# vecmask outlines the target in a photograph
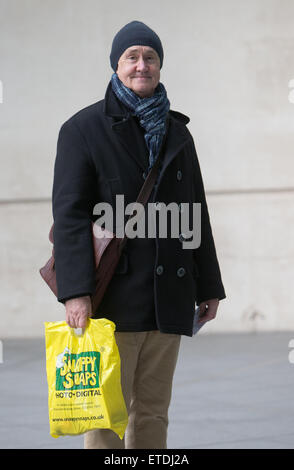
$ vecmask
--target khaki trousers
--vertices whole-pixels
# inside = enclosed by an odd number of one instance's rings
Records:
[[[173,377],[178,357],[181,335],[173,334],[167,334],[157,330],[144,332],[114,332],[121,359],[121,386],[129,417],[128,425],[122,441],[112,430],[104,429],[91,430],[84,435],[84,449],[167,449],[168,410],[171,398]]]

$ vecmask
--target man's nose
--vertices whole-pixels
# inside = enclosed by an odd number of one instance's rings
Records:
[[[148,67],[143,57],[139,57],[137,64],[137,70],[142,71],[147,70]]]

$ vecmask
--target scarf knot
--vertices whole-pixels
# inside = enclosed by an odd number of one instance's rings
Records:
[[[158,157],[163,139],[166,132],[166,120],[167,114],[170,108],[170,103],[167,97],[167,93],[163,84],[159,83],[154,93],[151,97],[141,98],[130,89],[123,84],[116,73],[114,73],[111,78],[112,88],[115,94],[120,101],[129,108],[134,116],[138,117],[140,124],[145,130],[144,138],[149,152],[149,164],[148,173]]]

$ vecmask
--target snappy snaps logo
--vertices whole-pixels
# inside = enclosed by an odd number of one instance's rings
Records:
[[[100,353],[96,351],[89,351],[78,354],[71,354],[69,349],[65,348],[64,352],[57,356],[56,367],[56,391],[63,391],[87,389],[99,388],[99,377]]]

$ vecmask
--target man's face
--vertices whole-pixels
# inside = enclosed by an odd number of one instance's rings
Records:
[[[142,98],[152,96],[160,80],[160,60],[156,51],[152,48],[148,46],[131,46],[130,48],[126,49],[119,59],[116,73],[124,85],[134,91],[139,96]]]

